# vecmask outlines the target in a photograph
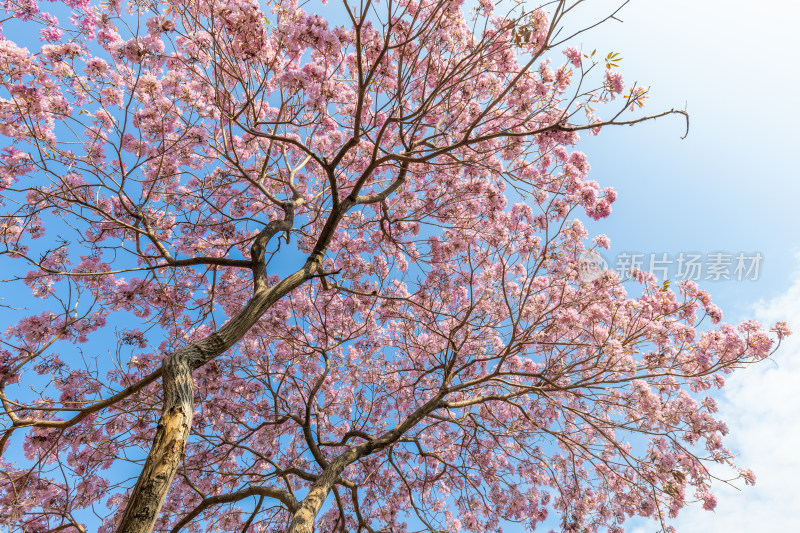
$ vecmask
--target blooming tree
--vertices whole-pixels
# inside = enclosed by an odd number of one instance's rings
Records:
[[[135,0],[130,3],[59,0],[42,7],[34,0],[7,0],[0,43],[0,188],[4,319],[10,324],[0,334],[0,401],[2,405],[0,517],[14,531],[407,531],[495,531],[510,521],[532,530],[554,512],[563,531],[618,530],[634,514],[667,522],[693,499],[714,508],[709,462],[727,463],[752,484],[752,472],[736,469],[720,439],[726,431],[706,390],[724,385],[723,374],[769,355],[774,343],[757,322],[697,329],[704,317],[717,324],[722,316],[707,294],[690,281],[671,291],[648,274],[580,276],[580,257],[608,239],[589,240],[577,212],[598,220],[608,215],[617,193],[588,179],[588,160],[574,148],[580,133],[654,118],[629,113],[643,105],[645,89],[625,86],[612,53],[601,60],[570,46],[582,29],[570,31],[570,16],[579,1],[553,1],[537,9],[447,0],[365,0],[312,9],[293,0]]]

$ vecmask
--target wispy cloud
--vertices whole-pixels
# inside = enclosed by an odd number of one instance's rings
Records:
[[[758,481],[754,487],[745,486],[741,481],[736,483],[740,490],[721,483],[716,483],[718,505],[714,512],[704,511],[699,504],[684,509],[675,525],[680,533],[784,533],[800,530],[800,424],[800,272],[798,272],[789,290],[776,299],[755,305],[755,317],[766,325],[785,319],[796,333],[787,339],[773,358],[737,372],[731,377],[718,400],[720,410],[719,417],[729,425],[730,433],[725,442],[730,449],[740,452],[736,463],[755,472]],[[656,527],[635,527],[632,533],[651,533]]]

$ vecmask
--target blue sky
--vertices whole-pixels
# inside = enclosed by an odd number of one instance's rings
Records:
[[[593,227],[608,234],[612,240],[611,260],[617,251],[666,252],[762,252],[762,274],[756,282],[721,282],[709,284],[718,303],[727,311],[726,318],[737,320],[749,314],[749,307],[757,300],[780,295],[790,286],[800,242],[790,229],[800,225],[798,170],[793,160],[798,136],[792,126],[800,117],[788,88],[797,86],[800,76],[790,65],[795,32],[800,20],[800,8],[792,3],[768,0],[755,10],[752,3],[719,0],[658,2],[639,0],[628,4],[619,15],[625,23],[609,23],[582,37],[585,49],[614,50],[624,55],[621,67],[627,82],[636,81],[652,89],[646,110],[653,113],[674,107],[687,108],[691,115],[691,134],[682,141],[683,125],[680,119],[670,117],[631,128],[606,129],[596,138],[583,137],[581,147],[590,157],[593,178],[603,185],[614,185],[620,193],[611,218]]]
[[[792,95],[800,80],[793,56],[799,45],[800,5],[789,1],[690,0],[651,1],[634,0],[618,15],[625,23],[611,22],[580,38],[584,49],[621,52],[624,78],[650,87],[649,113],[686,106],[691,115],[691,134],[682,141],[682,121],[671,117],[631,128],[606,129],[597,138],[584,137],[580,145],[592,164],[591,178],[620,192],[612,216],[589,229],[609,235],[613,246],[606,256],[611,264],[619,252],[667,253],[674,257],[681,252],[761,252],[764,258],[757,281],[701,281],[724,311],[726,322],[757,318],[767,323],[785,319],[800,337],[800,222],[800,177],[794,159],[799,138],[795,127],[800,113]],[[740,489],[718,485],[719,503],[715,513],[705,512],[698,505],[685,511],[677,522],[678,532],[777,533],[800,528],[800,502],[796,499],[800,465],[795,451],[800,447],[800,339],[792,337],[772,359],[737,373],[719,396],[722,417],[732,429],[726,443],[740,454],[739,463],[756,471],[757,485]],[[637,523],[632,533],[654,532],[655,524]]]

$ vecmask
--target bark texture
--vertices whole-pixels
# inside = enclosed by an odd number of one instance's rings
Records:
[[[356,446],[336,458],[313,485],[297,511],[294,515],[287,533],[313,533],[315,519],[329,493],[346,466],[354,462],[364,455],[365,449],[361,446]]]
[[[161,509],[164,499],[183,456],[184,447],[190,431],[193,413],[193,389],[190,370],[181,351],[177,352],[164,361],[164,387],[167,397],[165,408],[160,419],[152,446],[141,474],[132,492],[117,533],[148,533],[152,530]]]

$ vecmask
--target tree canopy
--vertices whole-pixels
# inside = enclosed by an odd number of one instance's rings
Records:
[[[622,280],[613,271],[582,275],[582,257],[609,244],[604,234],[591,238],[580,217],[608,217],[617,192],[590,179],[588,158],[575,147],[580,134],[669,115],[689,121],[680,109],[643,116],[646,88],[625,85],[616,55],[579,50],[574,14],[583,0],[544,3],[383,0],[304,5],[292,0],[135,1],[122,2],[8,0],[0,40],[0,254],[5,328],[0,334],[0,515],[12,531],[278,531],[303,532],[495,531],[514,521],[531,531],[555,512],[563,532],[620,531],[632,515],[660,519],[663,529],[692,500],[714,509],[709,462],[725,463],[749,484],[754,474],[733,464],[709,389],[723,387],[726,373],[768,356],[776,344],[759,323],[725,324],[708,293],[689,280],[672,289],[641,270]],[[771,329],[779,340],[790,332],[781,322]]]

